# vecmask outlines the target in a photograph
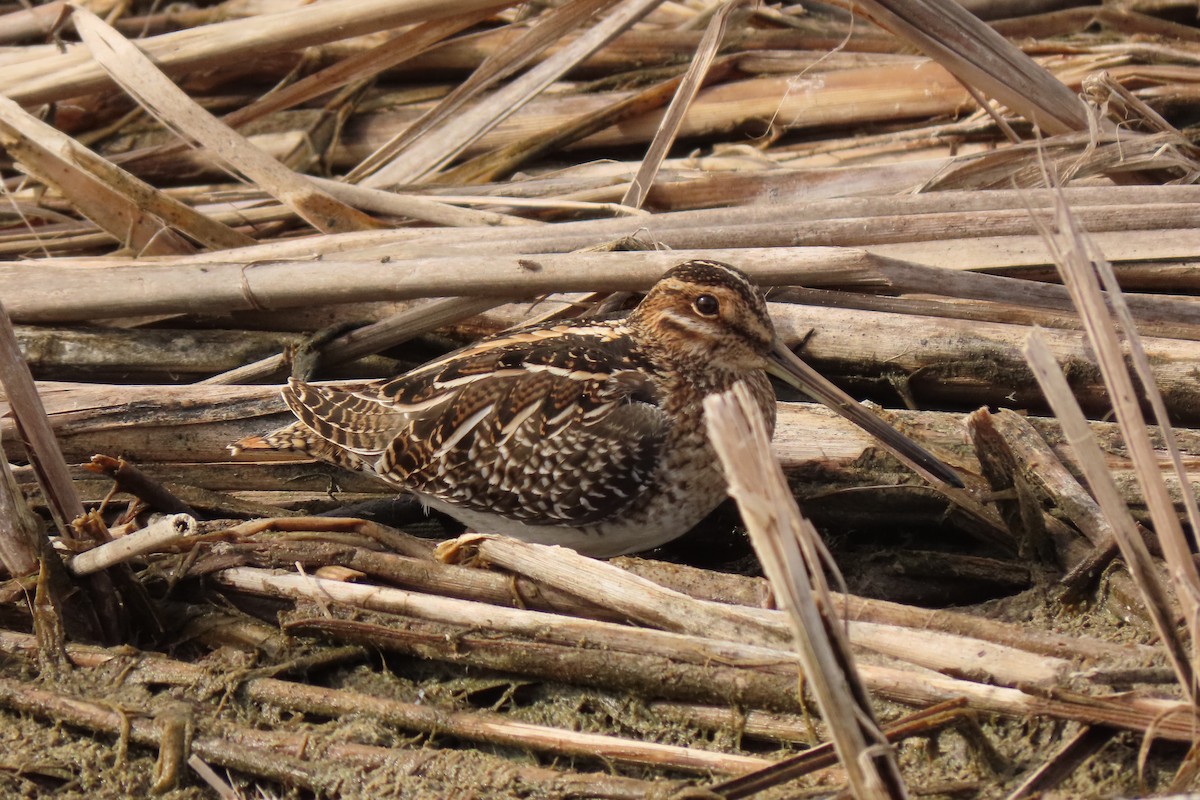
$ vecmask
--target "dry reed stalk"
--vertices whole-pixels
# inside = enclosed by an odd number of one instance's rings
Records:
[[[770,439],[756,401],[741,383],[727,393],[705,397],[704,408],[709,436],[723,467],[731,494],[738,506],[764,570],[792,631],[793,642],[804,668],[805,681],[813,693],[829,730],[854,798],[904,798],[908,796],[896,756],[879,729],[865,688],[857,673],[847,637],[834,618],[824,572],[828,555],[814,528],[802,519],[781,468],[770,452]]]
[[[43,539],[40,522],[28,506],[14,478],[6,456],[0,452],[0,563],[9,578],[20,578],[34,573],[38,567],[39,542]]]
[[[1152,657],[1153,648],[1109,645],[1099,641],[1040,634],[1005,624],[947,612],[935,613],[897,604],[848,596],[838,600],[850,619],[888,623],[883,626],[850,625],[857,642],[870,646],[883,640],[872,633],[899,626],[928,631],[942,631],[968,637],[961,645],[943,637],[930,651],[944,651],[948,659],[935,663],[915,657],[935,668],[953,672],[977,670],[973,663],[993,642],[1051,658],[1022,665],[1020,654],[996,655],[988,681],[1006,683],[1033,683],[1046,679],[1048,670],[1061,670],[1062,658],[1115,665]],[[391,582],[430,593],[462,597],[506,606],[513,605],[512,587],[497,576],[453,567],[398,561],[385,555],[356,551],[352,554],[333,555],[331,551],[314,550],[308,557],[283,545],[278,558],[264,552],[254,562],[277,566],[289,566],[288,558],[306,563],[327,554],[332,563],[341,563]],[[593,562],[578,562],[565,574],[553,555],[555,549],[511,543],[502,549],[485,539],[489,555],[520,569],[537,583],[533,587],[517,586],[518,595],[533,597],[540,593],[556,594],[550,585],[559,585],[568,593],[593,580],[602,583],[612,577],[606,572],[593,577],[584,573],[607,569]],[[632,616],[665,621],[670,628],[673,619],[694,614],[707,618],[720,611],[686,606],[677,615],[652,609],[657,602],[657,588],[643,599],[625,598],[622,593],[588,593],[591,602],[585,602],[583,615],[595,617],[611,607],[613,615],[623,619]],[[781,630],[781,623],[756,610],[748,618],[745,611],[731,616],[731,621],[749,637],[760,625]],[[324,531],[335,522],[327,518],[292,519],[273,521],[283,531],[303,524],[301,530]],[[664,565],[624,558],[625,565],[662,579]],[[227,533],[240,535],[260,529],[249,523]],[[508,556],[525,551],[547,554],[526,556],[515,562]],[[403,551],[404,542],[389,541],[388,548]],[[745,601],[718,597],[724,603]],[[701,571],[708,580],[716,575]],[[745,627],[750,619],[755,621],[751,628]]]
[[[469,145],[514,113],[561,76],[573,65],[597,50],[625,29],[632,26],[662,0],[620,0],[612,10],[562,49],[495,92],[485,100],[458,115],[453,121],[437,128],[438,137],[427,136],[415,142],[360,182],[370,188],[417,181],[440,169]],[[582,5],[577,2],[563,8],[565,14]]]
[[[349,584],[312,577],[237,568],[216,573],[212,579],[229,590],[284,598],[313,600],[326,610],[325,616],[297,614],[288,625],[294,633],[309,633],[442,660],[555,679],[719,702],[760,703],[769,708],[800,709],[789,687],[795,689],[796,656],[782,651],[702,638],[432,597],[390,588]],[[1018,716],[1041,715],[1143,731],[1153,728],[1159,737],[1191,742],[1194,726],[1177,702],[1138,695],[1100,696],[1057,692],[1051,696],[911,670],[861,664],[858,669],[869,689],[882,697],[911,705],[926,705],[966,696],[973,709]],[[352,618],[341,618],[336,610],[344,604]],[[501,647],[495,639],[497,630],[507,634]],[[386,612],[367,617],[364,608]],[[581,640],[592,646],[579,648]]]
[[[916,67],[888,65],[838,71],[800,79],[766,76],[732,81],[701,90],[685,116],[679,135],[680,140],[734,134],[748,127],[759,130],[766,120],[787,131],[957,114],[974,108],[974,100],[945,70],[930,61]],[[506,146],[535,135],[549,136],[584,115],[596,113],[630,97],[631,92],[623,91],[581,95],[555,96],[529,102],[520,114],[514,114],[486,134],[473,137],[478,122],[463,115],[461,125],[473,124],[460,138],[472,142],[462,152],[473,156],[481,150]],[[416,120],[416,112],[405,109],[380,113],[370,126],[351,126],[332,156],[335,165],[348,168]],[[572,147],[607,150],[628,145],[644,145],[652,140],[658,125],[657,115],[649,112],[589,136]],[[373,187],[401,182],[402,174],[395,179],[372,176]]]
[[[729,16],[740,4],[740,0],[726,0],[710,18],[704,34],[676,91],[662,118],[646,153],[620,204],[634,208],[641,208],[668,151],[674,143],[688,109],[702,85],[715,57],[726,30]]]
[[[225,124],[236,129],[266,115],[287,109],[318,97],[327,92],[353,82],[371,78],[485,20],[494,14],[494,8],[484,8],[449,19],[431,20],[389,37],[387,41],[368,50],[350,55],[334,64],[239,108],[222,118]],[[135,160],[151,155],[160,156],[186,149],[183,143],[128,153],[118,157],[118,162]]]
[[[540,132],[491,151],[479,155],[443,172],[442,180],[467,184],[493,180],[516,169],[519,165],[538,156],[554,152],[608,127],[658,108],[674,97],[684,79],[680,75],[642,90],[605,108],[576,118],[552,133]],[[635,209],[617,202],[620,192],[618,185],[608,184],[613,214],[635,213]],[[733,73],[733,64],[726,59],[711,66],[706,73],[709,78],[718,79]],[[572,200],[557,200],[557,207],[563,209],[575,208]],[[631,166],[625,171],[631,175],[635,172]]]
[[[886,58],[897,49],[897,39],[869,26],[856,24],[848,41],[845,29],[820,33],[809,30],[756,28],[749,25],[735,25],[729,32],[722,51],[739,53],[739,59],[746,59],[763,52],[773,55],[784,55],[799,51],[812,53],[810,61],[816,62],[844,42],[846,50],[872,58],[880,56]],[[570,75],[579,78],[595,78],[632,71],[649,64],[685,65],[698,46],[704,31],[648,24],[625,32],[578,66]],[[501,28],[482,32],[475,36],[456,40],[416,58],[405,66],[417,74],[470,72],[489,57],[510,47],[520,32],[507,28]],[[554,44],[550,52],[561,48],[566,42]]]
[[[1117,332],[1100,288],[1103,282],[1131,352],[1133,365],[1165,437],[1173,438],[1164,404],[1150,372],[1146,352],[1126,309],[1119,302],[1120,289],[1103,263],[1103,257],[1089,241],[1061,197],[1055,211],[1058,236],[1046,235],[1065,284],[1072,293],[1100,363],[1102,373],[1164,555],[1184,623],[1195,648],[1200,629],[1200,577],[1160,472]],[[1142,541],[1132,528],[1126,512],[1114,504],[1110,481],[1098,463],[1086,463],[1086,457],[1080,463],[1116,535],[1117,541],[1155,619],[1157,631],[1165,640],[1185,696],[1194,700],[1196,690],[1193,660],[1173,623],[1171,605]],[[1051,383],[1057,394],[1056,412],[1063,418],[1063,408],[1069,416],[1063,423],[1080,435],[1077,409],[1062,396],[1063,381],[1054,378],[1058,373],[1048,362],[1048,352],[1041,342],[1033,338],[1029,352],[1039,361],[1039,381]],[[1184,491],[1185,509],[1194,525],[1200,517],[1190,485]],[[1182,475],[1182,460],[1173,441],[1167,448],[1178,474]],[[1091,449],[1089,436],[1082,445]],[[1098,490],[1097,481],[1105,486]]]
[[[530,63],[557,39],[565,35],[614,4],[614,0],[583,0],[548,10],[532,28],[523,32],[507,47],[484,59],[468,78],[458,85],[446,96],[411,125],[372,153],[346,174],[347,181],[359,182],[378,171],[416,142],[439,126],[450,124],[454,114],[485,91]]]
[[[1142,594],[1143,601],[1161,639],[1166,643],[1168,654],[1175,669],[1181,686],[1191,696],[1192,667],[1188,652],[1175,626],[1171,602],[1151,556],[1124,504],[1118,500],[1112,476],[1105,468],[1103,454],[1090,431],[1086,420],[1073,399],[1069,388],[1052,353],[1035,331],[1030,336],[1027,348],[1027,357],[1074,450],[1078,455],[1075,463],[1083,473],[1116,538],[1126,564]]]
[[[307,303],[415,297],[449,293],[490,294],[518,290],[531,295],[556,289],[625,289],[645,287],[670,265],[689,258],[706,257],[736,263],[766,285],[800,282],[808,286],[926,294],[1018,304],[1026,307],[1065,311],[1067,299],[1064,289],[986,275],[946,275],[933,268],[847,250],[787,248],[687,250],[673,253],[586,253],[520,257],[496,256],[483,264],[470,254],[390,263],[309,261],[256,264],[239,261],[147,266],[134,261],[116,261],[104,269],[91,260],[32,268],[21,264],[0,265],[0,271],[12,289],[6,294],[14,317],[23,322],[52,322],[108,316],[293,307]],[[1179,338],[1194,338],[1200,315],[1186,300],[1157,295],[1128,298],[1137,319],[1177,325]],[[804,328],[812,312],[801,306],[775,304],[772,311],[785,327]],[[63,293],[47,296],[39,288],[48,273],[68,283]],[[1010,338],[1003,326],[980,328],[979,337],[1000,341]],[[356,284],[348,287],[325,269],[336,263],[342,277],[354,276]],[[955,304],[933,306],[942,318],[956,318]],[[124,290],[132,281],[144,287],[141,294],[133,298]],[[928,321],[929,326],[951,328],[952,323]],[[839,312],[851,318],[863,313],[845,309]],[[1171,350],[1166,339],[1153,346]],[[147,340],[163,334],[144,334]]]
[[[486,8],[500,9],[512,4],[495,0],[463,0],[450,5],[436,0],[337,0],[317,5],[305,5],[280,12],[214,23],[148,38],[138,45],[159,67],[171,73],[212,68],[295,49]],[[21,65],[7,67],[0,81],[0,92],[17,102],[28,105],[75,97],[110,86],[111,80],[81,46],[68,46],[64,53],[56,50],[42,57],[25,58]]]
[[[0,305],[0,386],[3,390],[8,413],[11,417],[11,430],[24,448],[47,500],[60,534],[68,540],[75,538],[74,521],[83,517],[85,513],[69,475],[66,464],[41,399],[19,349],[11,323],[3,305]]]
[[[886,197],[841,198],[812,203],[793,199],[758,205],[657,214],[649,218],[570,222],[521,231],[484,227],[452,231],[400,229],[368,233],[266,242],[231,254],[243,262],[313,258],[426,257],[438,251],[460,253],[466,240],[500,253],[564,252],[627,236],[644,226],[647,235],[680,250],[689,247],[729,247],[736,235],[738,247],[788,245],[819,236],[840,245],[870,244],[873,251],[892,254],[898,249],[929,254],[914,260],[961,269],[1048,262],[1043,247],[1031,247],[1040,234],[1030,220],[1021,194],[1013,191],[961,192]],[[1193,186],[1083,187],[1066,190],[1070,201],[1079,205],[1089,230],[1115,249],[1114,259],[1187,259],[1200,252],[1188,215],[1200,190]],[[230,258],[230,253],[211,253],[163,261],[168,264],[221,262]],[[1044,191],[1030,191],[1027,196],[1036,208],[1050,207],[1051,200]],[[1014,245],[993,259],[989,253],[1006,242],[999,232],[1014,237]],[[96,265],[123,263],[103,258],[78,258],[70,262]],[[1120,231],[1122,235],[1106,237],[1104,231]],[[904,242],[928,242],[924,247]]]
[[[143,529],[98,546],[70,558],[66,563],[67,569],[77,576],[89,575],[148,553],[160,551],[163,547],[174,544],[196,534],[196,519],[185,514],[173,514],[162,518]]]
[[[294,542],[285,537],[267,534],[254,536],[231,548],[241,565],[272,569],[293,569],[297,565],[310,572],[326,564],[348,568],[382,583],[436,595],[602,620],[622,621],[606,609],[585,599],[519,576],[516,581],[497,573],[370,549],[341,542],[317,542],[310,537]],[[216,558],[209,562],[202,556],[192,570],[197,574],[204,574],[212,566],[229,567],[227,560]]]
[[[444,300],[437,300],[396,314],[333,339],[320,349],[320,358],[323,365],[352,360],[387,349],[413,337],[481,313],[493,307],[499,301],[489,298],[452,298]],[[208,385],[249,383],[269,377],[285,366],[287,359],[284,354],[264,358],[198,381],[196,385]]]
[[[783,618],[776,612],[705,602],[666,588],[614,566],[559,548],[536,545],[502,537],[474,534],[444,543],[438,549],[438,557],[481,561],[508,570],[535,583],[573,595],[611,613],[613,619],[630,620],[664,630],[784,650],[792,640]],[[1069,660],[1019,652],[1014,648],[979,640],[879,623],[850,622],[845,625],[852,644],[900,660],[958,676],[971,675],[982,682],[1011,686],[1053,685],[1071,670]]]
[[[25,40],[44,38],[50,35],[59,28],[71,11],[65,0],[55,0],[38,6],[23,8],[0,16],[0,43],[8,45],[16,44]]]
[[[759,615],[726,605],[704,603],[603,562],[580,555],[569,549],[527,543],[505,537],[469,534],[442,544],[435,554],[444,561],[472,560],[478,557],[485,563],[494,564],[611,609],[619,616],[664,630],[774,647],[787,646],[787,632],[775,620],[767,621]]]
[[[1059,659],[1066,659],[1092,666],[1145,663],[1154,658],[1159,649],[1146,645],[1117,644],[1086,637],[1068,636],[946,609],[931,610],[877,599],[834,593],[834,607],[846,620],[874,622],[920,630],[952,633]],[[760,608],[769,602],[768,587],[763,579],[718,573],[677,564],[670,564],[629,557],[614,559],[625,569],[701,599]]]
[[[323,178],[312,177],[311,181],[335,198],[356,208],[393,217],[407,218],[447,226],[526,226],[537,225],[535,221],[493,211],[461,208],[444,200],[440,201],[413,194],[402,194],[363,187]]]
[[[967,85],[995,98],[1051,134],[1089,129],[1089,118],[1086,108],[1076,95],[1022,52],[960,5],[949,0],[923,0],[901,3],[888,0],[855,0],[856,4],[881,25],[935,58]]]
[[[1153,625],[1152,613],[1144,607],[1140,591],[1127,571],[1106,569],[1118,550],[1111,526],[1094,499],[1067,470],[1063,462],[1026,418],[1009,411],[1002,411],[994,415],[975,411],[970,423],[978,443],[976,450],[981,456],[985,447],[994,447],[993,439],[1000,440],[1019,470],[1019,478],[1035,496],[1038,503],[1048,503],[1080,531],[1091,546],[1087,547],[1073,538],[1054,537],[1058,550],[1058,561],[1067,571],[1059,581],[1069,596],[1077,596],[1089,590],[1099,575],[1104,574],[1109,593],[1126,607],[1125,615],[1134,614]],[[1171,488],[1173,498],[1182,488],[1177,482]],[[1134,479],[1131,474],[1117,479],[1126,484]],[[1044,524],[1049,528],[1055,518],[1043,517]],[[1035,513],[1043,514],[1039,504]]]
[[[551,254],[533,257],[508,256],[495,251],[486,261],[479,258],[477,251],[461,252],[458,256],[376,262],[326,259],[268,263],[239,261],[147,265],[134,261],[102,270],[69,264],[38,266],[36,286],[33,271],[17,263],[0,263],[0,281],[6,286],[5,301],[14,319],[21,322],[77,321],[161,313],[196,313],[285,308],[314,303],[342,303],[455,295],[486,296],[533,296],[550,291],[636,290],[648,287],[673,265],[692,257],[733,258],[765,285],[818,280],[821,275],[845,281],[848,270],[869,283],[872,279],[871,259],[860,251],[788,249],[762,249],[753,254],[713,251],[692,253],[648,252]],[[70,293],[64,298],[41,291],[45,281],[56,281]],[[136,294],[129,292],[131,284],[140,287]]]
[[[660,586],[632,581],[605,563],[571,557],[561,550],[497,539],[473,539],[468,550],[513,573],[504,574],[378,552],[335,542],[320,546],[310,540],[292,544],[282,538],[259,536],[235,548],[250,566],[289,568],[299,563],[309,570],[325,563],[345,566],[388,584],[436,595],[611,621],[637,620],[673,631],[702,629],[704,625],[693,620],[717,620],[716,627],[757,636],[752,630],[785,630],[776,613],[733,609],[725,611],[665,594]],[[941,671],[974,676],[981,681],[1013,686],[1055,684],[1069,668],[1117,669],[1155,657],[1156,648],[1115,645],[1092,639],[1041,634],[1021,627],[948,612],[936,612],[850,596],[836,598],[836,608],[846,619],[853,644]],[[627,559],[658,577],[666,565]],[[194,569],[207,572],[202,558]],[[955,635],[938,637],[938,631]]]
[[[1002,266],[1018,252],[1021,264],[1048,264],[1044,251],[1030,250],[1039,233],[1023,207],[970,210],[970,200],[963,200],[966,210],[923,212],[916,198],[889,198],[897,213],[868,214],[869,224],[857,214],[824,218],[821,205],[787,203],[732,209],[713,209],[662,214],[647,218],[562,223],[533,230],[477,229],[443,233],[437,230],[383,232],[371,238],[339,238],[322,246],[361,259],[374,254],[418,258],[437,253],[461,252],[463,237],[486,243],[497,252],[543,253],[572,251],[635,233],[674,249],[793,247],[798,245],[870,247],[873,252],[958,269]],[[1182,204],[1120,204],[1079,208],[1090,231],[1117,247],[1117,259],[1185,258],[1197,252],[1197,235],[1187,229],[1190,209]],[[244,253],[286,259],[289,252],[303,252],[299,243],[251,248]],[[997,256],[990,256],[990,250],[1010,239],[1014,242]],[[1121,236],[1106,236],[1106,232],[1121,232]]]
[[[93,14],[80,7],[72,15],[77,32],[96,60],[123,88],[154,116],[182,136],[199,143],[210,153],[272,195],[319,231],[331,233],[373,229],[381,226],[368,216],[344,204],[264,153],[199,105],[178,87],[139,49]]]
[[[1095,501],[1078,482],[1029,421],[1012,411],[1002,410],[993,415],[983,409],[972,413],[969,423],[978,454],[985,446],[1003,450],[1012,463],[1005,465],[1006,471],[1017,474],[1006,476],[1024,482],[1024,487],[1043,501],[1048,501],[1060,512],[1098,549],[1107,550],[1115,545],[1111,528]],[[1074,572],[1077,567],[1065,559],[1059,559]],[[993,491],[1003,491],[993,484]]]
[[[184,234],[213,249],[225,249],[253,244],[254,240],[200,214],[97,156],[68,137],[23,111],[18,105],[0,97],[0,129],[3,133],[3,143],[10,156],[20,158],[25,170],[48,186],[59,191],[75,208],[139,255],[168,255],[194,252],[194,248],[178,234]]]
[[[246,686],[247,700],[289,710],[325,716],[364,715],[401,728],[494,745],[513,747],[554,757],[571,757],[689,772],[739,774],[764,767],[771,762],[765,759],[574,731],[508,720],[503,714],[451,711],[424,704],[407,703],[363,694],[268,679],[259,679]]]

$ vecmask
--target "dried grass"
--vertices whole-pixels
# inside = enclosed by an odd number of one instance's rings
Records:
[[[1200,455],[1195,207],[1200,154],[1190,140],[1200,32],[1160,3],[1065,9],[942,1],[777,8],[706,0],[577,0],[551,5],[417,0],[231,1],[205,8],[61,2],[0,14],[0,297],[15,326],[0,321],[0,565],[0,718],[22,738],[21,772],[0,771],[0,794],[97,785],[96,796],[192,796],[200,780],[245,797],[260,787],[334,797],[450,796],[469,783],[480,796],[633,797],[706,789],[725,797],[851,789],[858,796],[926,793],[1124,795],[1195,789],[1196,482]],[[377,482],[301,462],[229,463],[226,445],[287,418],[275,386],[296,358],[316,362],[320,378],[366,380],[513,323],[580,312],[605,292],[637,292],[685,258],[714,258],[739,265],[767,288],[780,337],[843,388],[895,408],[883,415],[954,465],[969,485],[958,497],[932,490],[831,411],[802,402],[781,402],[774,451],[852,587],[894,600],[820,593],[814,626],[834,635],[834,655],[797,659],[797,635],[761,580],[715,570],[631,558],[603,564],[551,549],[478,536],[434,560],[429,542],[362,520],[305,516],[350,501],[395,503]],[[696,564],[741,541],[712,521],[673,556]],[[776,596],[789,611],[813,594],[766,565]],[[1089,301],[1060,262],[1105,266]],[[840,697],[819,682],[843,683],[853,662],[862,683]],[[762,482],[736,467],[732,483],[742,498]],[[1054,253],[1042,229],[1049,218],[1070,239]],[[1069,388],[1041,389],[1061,365]],[[809,543],[809,581],[825,582]]]

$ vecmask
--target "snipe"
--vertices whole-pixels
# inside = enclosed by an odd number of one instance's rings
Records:
[[[375,475],[481,532],[497,532],[536,542],[565,545],[590,555],[609,556],[652,548],[680,536],[715,508],[725,496],[724,478],[706,435],[702,399],[745,380],[773,430],[777,406],[767,373],[780,377],[866,429],[927,478],[960,485],[954,471],[817,374],[777,341],[763,295],[740,270],[719,262],[691,261],[670,269],[626,318],[539,324],[488,338],[396,378],[354,391],[290,382],[282,396],[299,421],[274,432],[241,440],[232,451],[291,450]]]

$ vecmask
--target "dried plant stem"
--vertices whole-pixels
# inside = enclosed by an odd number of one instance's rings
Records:
[[[648,150],[621,201],[621,205],[636,208],[641,208],[652,186],[662,163],[675,140],[689,106],[700,89],[717,53],[726,29],[729,16],[740,4],[740,0],[726,0],[711,17],[695,54],[671,102],[665,112]]]
[[[1193,675],[1188,653],[1175,628],[1170,601],[1151,556],[1140,536],[1126,507],[1117,494],[1111,475],[1104,466],[1104,457],[1072,395],[1051,352],[1035,331],[1030,335],[1026,355],[1077,457],[1076,461],[1114,533],[1126,564],[1141,592],[1148,613],[1160,637],[1167,646],[1167,651],[1182,686],[1189,694]]]
[[[37,518],[29,508],[14,478],[6,457],[0,451],[0,562],[9,577],[17,578],[32,574],[38,567],[39,542],[45,542]]]
[[[582,556],[562,548],[527,543],[504,537],[470,534],[441,545],[436,553],[443,558],[476,558],[562,592],[569,593],[611,613],[604,618],[631,620],[664,630],[784,650],[789,648],[792,637],[782,613],[702,601],[669,589],[610,564]],[[1025,653],[988,641],[886,624],[857,621],[845,625],[852,644],[950,674],[977,676],[979,680],[1002,685],[1054,685],[1072,669],[1069,660]]]
[[[596,602],[631,620],[665,630],[785,649],[791,641],[787,630],[779,621],[750,610],[696,600],[606,563],[580,555],[569,549],[536,545],[504,537],[473,534],[443,544],[436,553],[441,558],[473,558],[476,553],[483,561],[535,578],[556,588]]]
[[[321,361],[326,364],[349,361],[387,349],[415,336],[484,312],[504,301],[491,298],[451,298],[431,302],[406,310],[333,339],[321,349]],[[286,365],[287,359],[283,353],[256,361],[199,381],[199,385],[228,385],[254,382],[272,376]]]
[[[19,440],[24,444],[62,535],[69,539],[74,537],[72,522],[84,515],[84,509],[72,482],[65,462],[35,385],[20,352],[12,325],[4,306],[0,304],[0,380]]]
[[[1088,127],[1087,111],[1078,97],[1042,67],[960,5],[948,0],[920,0],[916,2],[896,2],[892,0],[854,0],[884,27],[920,48],[943,64],[965,84],[979,89],[1020,113],[1050,133],[1084,130]]]
[[[440,126],[437,137],[427,136],[413,144],[386,165],[362,181],[363,185],[376,187],[416,181],[438,170],[469,145],[516,111],[561,76],[573,65],[586,58],[653,9],[662,0],[621,0],[613,10],[551,56],[496,91],[485,100],[456,116],[452,126]]]
[[[532,29],[525,30],[510,47],[496,50],[487,57],[470,76],[433,107],[348,172],[346,181],[359,182],[395,160],[405,150],[433,131],[440,132],[445,125],[454,128],[453,117],[466,104],[531,62],[555,41],[559,40],[613,4],[616,0],[584,0],[549,9]]]
[[[293,634],[306,633],[423,657],[570,682],[643,692],[682,700],[794,711],[805,709],[795,694],[798,665],[794,653],[697,637],[424,596],[401,590],[241,568],[218,572],[213,579],[232,590],[318,603],[312,613],[298,612],[290,616],[286,626]],[[1158,737],[1191,742],[1194,724],[1187,707],[1173,701],[1137,696],[1085,696],[1057,690],[1052,697],[919,671],[862,664],[857,668],[871,690],[882,697],[912,705],[928,705],[965,696],[973,709],[1016,716],[1041,715],[1144,731],[1153,728]],[[373,615],[361,609],[383,609]]]
[[[249,701],[322,716],[365,715],[402,728],[543,753],[552,756],[598,758],[606,761],[687,771],[739,774],[766,766],[769,762],[763,759],[572,731],[509,720],[502,715],[477,712],[455,712],[424,704],[407,703],[353,692],[334,690],[268,679],[255,679],[244,688]]]
[[[499,9],[511,4],[497,0],[459,0],[450,6],[441,0],[339,0],[335,2],[302,6],[275,13],[224,21],[149,38],[138,45],[163,68],[173,73],[219,67],[236,60],[267,55],[433,19],[439,19],[484,8]],[[0,82],[0,92],[23,105],[77,97],[112,83],[83,47],[68,47],[65,52],[54,51],[51,55],[26,59],[19,67],[7,66]]]
[[[36,271],[10,262],[0,262],[0,280],[5,286],[5,302],[14,319],[25,322],[74,321],[160,313],[196,313],[289,308],[312,303],[347,303],[457,295],[494,297],[531,296],[554,291],[638,290],[646,288],[672,266],[693,254],[674,252],[579,253],[520,256],[491,252],[485,260],[474,249],[449,257],[396,259],[380,262],[329,259],[294,261],[233,261],[149,266],[135,262],[100,270],[74,265],[39,264]],[[848,280],[847,271],[863,280],[878,280],[872,269],[873,258],[862,252],[820,248],[763,249],[751,255],[728,251],[695,251],[695,257],[733,258],[766,285],[829,279]],[[48,297],[41,287],[53,280],[67,290],[65,296]],[[143,289],[134,296],[126,288],[133,282]]]
[[[190,98],[177,86],[138,48],[86,9],[76,8],[73,14],[74,24],[82,39],[97,60],[120,85],[152,113],[181,134],[198,142],[251,179],[319,230],[326,233],[373,229],[380,226],[368,216],[344,204],[257,148]]]
[[[1176,598],[1195,653],[1200,641],[1200,577],[1161,473],[1116,330],[1104,296],[1095,264],[1104,261],[1074,218],[1064,198],[1058,197],[1055,207],[1059,236],[1048,239],[1064,283],[1071,293],[1098,358],[1103,378],[1125,441],[1174,585]],[[1168,438],[1172,436],[1163,401],[1155,386],[1144,348],[1126,310],[1120,307],[1120,300],[1113,300],[1119,318],[1125,325],[1134,365],[1158,419]],[[1197,692],[1195,666],[1173,626],[1169,625],[1170,605],[1160,608],[1159,632],[1167,641],[1185,696],[1194,700]],[[1139,536],[1132,542],[1128,525],[1117,536],[1123,552],[1140,559],[1144,554],[1132,549],[1141,544]],[[1185,493],[1186,509],[1193,521],[1200,519],[1190,487]],[[1146,567],[1131,567],[1139,583],[1147,579],[1157,586],[1146,561]],[[1161,590],[1147,586],[1147,601],[1163,603],[1166,596]],[[1120,290],[1110,273],[1106,282],[1110,292],[1119,295]],[[1175,467],[1183,467],[1176,447],[1169,448]],[[1043,369],[1043,373],[1058,375],[1057,370]],[[1106,512],[1114,511],[1110,496]]]
[[[270,93],[249,105],[241,107],[222,118],[223,122],[233,128],[238,128],[264,116],[296,106],[354,81],[369,78],[406,60],[461,31],[486,19],[495,13],[495,8],[484,8],[461,14],[449,19],[438,19],[425,22],[392,37],[385,43],[366,51],[349,56],[339,62]],[[187,144],[179,143],[130,153],[116,158],[118,162],[140,158],[148,155],[163,156],[185,149]]]
[[[140,555],[156,551],[196,534],[196,519],[183,514],[173,514],[162,518],[140,530],[101,545],[73,557],[67,561],[67,567],[73,574],[81,576],[97,572]]]
[[[771,586],[790,624],[806,678],[829,729],[854,798],[906,798],[908,794],[894,754],[879,728],[843,631],[832,613],[832,604],[824,578],[823,546],[814,528],[802,520],[779,464],[773,457],[762,414],[746,386],[740,383],[727,393],[706,397],[704,407],[709,436],[724,468],[731,496],[735,499]]]
[[[48,186],[56,188],[87,217],[140,256],[182,254],[194,252],[193,246],[179,234],[185,234],[216,250],[253,244],[254,240],[204,215],[115,166],[49,125],[37,119],[6,98],[0,98],[0,134],[11,157],[19,158],[24,168]]]

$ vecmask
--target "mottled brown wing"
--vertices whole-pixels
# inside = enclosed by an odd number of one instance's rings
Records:
[[[650,478],[659,457],[667,424],[646,376],[609,348],[594,346],[581,337],[567,344],[560,340],[550,344],[496,342],[496,347],[452,358],[381,385],[353,393],[298,384],[289,387],[288,403],[301,421],[324,438],[366,460],[378,455],[372,470],[393,483],[463,508],[499,514],[531,524],[580,525],[600,521],[626,507]]]

